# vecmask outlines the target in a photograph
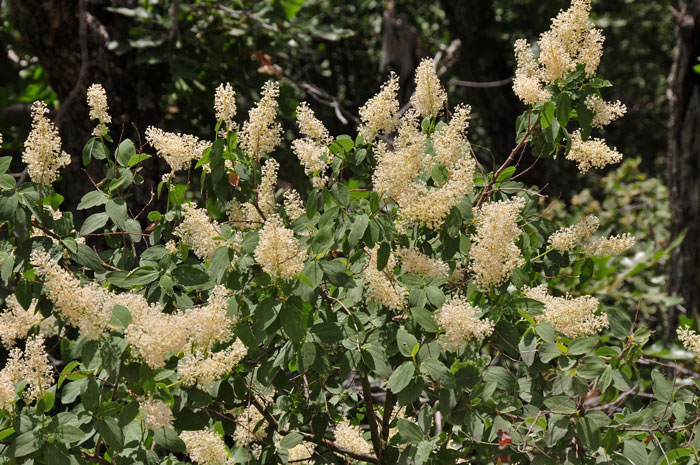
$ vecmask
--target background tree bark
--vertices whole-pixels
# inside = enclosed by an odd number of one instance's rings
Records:
[[[57,94],[62,105],[56,116],[64,148],[73,157],[73,162],[61,172],[63,179],[60,189],[69,205],[75,207],[84,193],[93,189],[82,170],[81,151],[96,124],[87,117],[89,112],[85,99],[87,86],[98,82],[105,88],[113,121],[109,131],[116,144],[122,138],[130,137],[138,147],[143,141],[139,138],[148,124],[158,124],[162,116],[159,105],[160,89],[163,82],[167,81],[167,67],[136,63],[134,52],[118,54],[107,46],[126,40],[127,25],[123,16],[109,12],[107,7],[135,7],[137,0],[11,0],[10,4],[14,23],[29,48],[46,71],[50,84]],[[160,180],[162,168],[157,159],[153,158],[144,163],[141,173],[145,182],[133,191],[134,195],[129,201],[130,208],[137,213],[150,199],[150,189],[155,187]],[[92,171],[98,166],[91,166]]]
[[[697,64],[700,53],[700,0],[686,0],[681,3],[681,10],[676,13],[678,25],[677,30],[678,47],[669,81],[670,119],[669,146],[670,193],[672,220],[672,234],[674,238],[686,230],[686,239],[673,253],[670,265],[670,291],[684,299],[684,308],[688,314],[697,314],[700,309],[700,200],[700,147],[700,75],[692,69]]]

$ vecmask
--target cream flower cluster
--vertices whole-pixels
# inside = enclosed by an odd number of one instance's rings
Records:
[[[111,123],[112,119],[108,111],[109,109],[106,92],[105,91],[101,84],[92,84],[87,90],[87,102],[90,109],[89,118],[98,120],[98,124],[93,130],[92,135],[96,137],[100,137],[107,132],[107,124]]]
[[[428,58],[423,58],[415,72],[415,79],[416,87],[415,92],[410,100],[412,107],[423,117],[435,118],[447,101],[447,94],[441,85],[432,60]]]
[[[220,245],[224,244],[223,239],[217,239],[220,235],[220,225],[209,217],[206,210],[197,207],[189,203],[183,205],[183,219],[179,225],[174,229],[174,234],[180,238],[183,242],[189,246],[200,259],[205,260],[209,259]]]
[[[185,135],[167,132],[155,127],[151,126],[146,129],[145,135],[148,142],[156,151],[158,155],[166,161],[171,169],[171,173],[167,176],[171,176],[177,171],[187,168],[192,160],[199,159],[206,148],[211,144],[205,141],[201,141],[196,137],[192,135]]]
[[[295,237],[293,231],[285,227],[279,215],[273,215],[268,218],[259,234],[259,242],[254,253],[256,262],[260,264],[265,272],[281,279],[291,279],[303,270],[306,254]]]
[[[447,279],[449,272],[449,265],[438,259],[433,259],[421,253],[414,249],[402,248],[396,249],[396,254],[401,260],[401,267],[403,271],[407,273],[416,274],[433,279]]]
[[[28,165],[28,173],[31,180],[36,183],[44,185],[50,185],[57,179],[59,169],[70,164],[71,156],[61,150],[61,139],[55,125],[45,116],[49,111],[45,103],[37,101],[32,104],[31,112],[33,121],[31,130],[24,144],[24,151],[22,155],[22,161]]]
[[[227,463],[228,452],[225,444],[223,440],[218,434],[213,431],[207,430],[201,430],[197,431],[183,431],[179,436],[181,440],[185,443],[187,453],[193,461],[200,465],[223,465]]]
[[[316,446],[312,443],[304,441],[290,449],[288,455],[288,463],[303,465],[312,465],[314,462],[313,458],[315,451]]]
[[[513,83],[513,91],[525,104],[530,105],[547,101],[551,98],[551,93],[543,88],[541,77],[541,72],[533,51],[525,39],[518,39],[515,43],[514,47],[517,66]]]
[[[215,92],[215,101],[214,108],[217,121],[223,121],[227,132],[231,131],[236,127],[233,119],[236,115],[237,109],[235,97],[235,92],[229,82],[225,84],[221,83],[217,88]]]
[[[439,327],[445,331],[440,340],[441,345],[448,351],[457,351],[464,347],[472,339],[482,339],[488,336],[492,333],[495,324],[489,319],[480,320],[476,313],[481,310],[472,306],[466,298],[462,297],[451,297],[434,315]]]
[[[17,340],[26,338],[31,328],[40,323],[43,318],[41,313],[36,312],[37,299],[33,299],[28,309],[25,310],[18,302],[16,297],[13,293],[6,298],[7,311],[0,313],[0,340],[7,350],[14,346]]]
[[[515,45],[515,54],[518,66],[513,86],[514,92],[525,104],[534,104],[548,100],[552,96],[543,87],[543,83],[551,84],[563,78],[580,64],[584,66],[587,77],[591,77],[595,74],[602,56],[602,46],[604,39],[601,30],[594,28],[589,18],[591,9],[590,0],[572,0],[570,8],[559,13],[552,21],[550,30],[541,34],[538,42],[539,56],[537,60],[527,44],[524,40],[518,40]]]
[[[598,300],[591,296],[585,296],[574,298],[567,295],[563,297],[555,297],[548,294],[546,285],[543,284],[534,288],[526,288],[522,291],[529,298],[542,302],[545,306],[544,312],[534,318],[537,322],[548,321],[554,329],[571,339],[595,334],[608,326],[607,314],[595,315],[599,305]]]
[[[235,417],[236,428],[233,437],[235,442],[244,447],[248,447],[252,442],[264,440],[267,435],[266,428],[267,424],[263,416],[253,404],[247,406],[244,410]]]
[[[371,445],[364,439],[361,427],[352,425],[349,421],[345,420],[336,425],[334,432],[335,439],[336,444],[352,452],[363,454],[371,454]]]
[[[224,285],[217,285],[211,290],[207,303],[204,305],[186,310],[184,314],[185,323],[191,332],[190,341],[196,348],[206,351],[210,351],[216,343],[224,343],[229,341],[234,337],[231,328],[236,322],[227,315],[228,303],[231,295]]]
[[[152,430],[164,427],[172,427],[174,416],[168,404],[160,400],[149,397],[139,402],[141,417],[146,428]]]
[[[331,143],[332,139],[327,128],[325,126],[320,120],[316,118],[313,111],[305,101],[296,107],[296,119],[300,132],[306,137],[327,145]]]
[[[583,250],[584,255],[589,256],[614,255],[619,255],[633,247],[636,241],[634,236],[628,233],[615,236],[611,236],[607,238],[600,238],[592,240],[585,244]]]
[[[367,144],[371,143],[379,133],[383,133],[387,134],[391,132],[396,128],[398,121],[397,114],[399,110],[399,103],[397,99],[399,88],[399,78],[393,71],[389,78],[381,87],[380,92],[366,102],[359,110],[359,114],[362,124],[359,129],[359,133]]]
[[[316,118],[313,112],[304,101],[296,109],[296,117],[300,132],[306,137],[304,138],[295,140],[292,144],[292,149],[295,154],[304,167],[307,176],[313,176],[312,180],[314,187],[319,188],[323,187],[328,180],[325,172],[330,163],[330,154],[327,146],[332,142],[332,138],[322,122]]]
[[[274,215],[276,210],[275,191],[278,177],[279,163],[273,159],[268,159],[263,166],[261,171],[262,173],[261,181],[257,188],[257,198],[258,204],[265,217],[269,217]]]
[[[319,188],[324,187],[328,180],[327,176],[324,174],[330,163],[330,157],[328,148],[324,145],[318,142],[308,138],[296,139],[292,144],[292,150],[304,167],[306,176],[313,176],[312,181],[314,187]]]
[[[520,197],[515,197],[506,201],[490,202],[484,204],[475,211],[476,230],[477,234],[470,251],[470,269],[475,275],[476,281],[482,288],[486,289],[500,284],[509,278],[512,270],[522,263],[519,250],[515,242],[522,232],[517,224],[517,216],[525,205],[525,200]]]
[[[365,251],[370,255],[363,270],[363,277],[368,289],[368,298],[373,300],[387,307],[392,310],[400,310],[404,308],[405,300],[409,291],[395,280],[393,270],[397,263],[396,257],[392,254],[390,254],[386,267],[381,271],[377,269],[377,261],[378,245],[373,248]]]
[[[417,123],[415,111],[411,110],[403,116],[394,145],[394,150],[390,151],[386,143],[380,141],[375,144],[375,154],[377,158],[377,166],[372,178],[375,190],[389,195],[399,206],[399,215],[413,224],[422,224],[433,229],[441,227],[448,212],[473,190],[473,176],[476,166],[471,154],[466,136],[469,120],[470,108],[466,106],[458,106],[450,123],[435,133],[433,137],[434,157],[426,155],[427,136],[422,133]],[[443,165],[447,173],[447,178],[442,185],[430,186],[425,180],[431,173],[437,162]]]
[[[580,129],[570,134],[572,143],[570,152],[566,155],[566,159],[576,162],[580,172],[584,174],[592,167],[600,169],[609,164],[618,163],[622,160],[622,155],[613,148],[612,150],[603,140],[596,138],[591,138],[586,141],[582,141],[581,131]]]
[[[132,317],[132,321],[124,331],[126,339],[135,350],[136,355],[153,369],[162,368],[170,357],[182,351],[188,341],[190,334],[181,312],[169,314],[164,312],[162,307],[157,304],[149,304],[143,295],[130,293],[116,295],[113,302],[128,309]]]
[[[427,136],[421,132],[416,123],[413,112],[409,112],[403,118],[394,142],[394,150],[389,150],[387,144],[383,141],[378,141],[375,145],[375,155],[377,159],[377,165],[372,176],[372,182],[376,191],[387,194],[394,199],[401,199],[411,196],[412,186],[411,180],[419,175],[421,171],[426,147]]]
[[[44,288],[48,299],[52,301],[58,314],[69,324],[80,329],[81,334],[90,340],[99,339],[102,333],[106,328],[111,315],[113,303],[109,292],[95,283],[84,286],[73,275],[63,268],[45,252],[36,250],[31,253],[30,261],[34,268],[37,275],[44,279]]]
[[[279,95],[279,84],[273,81],[267,81],[262,88],[262,97],[255,107],[250,110],[248,119],[243,125],[242,129],[238,135],[240,148],[252,158],[258,160],[263,156],[272,152],[281,141],[282,126],[276,121],[278,104],[277,99]]]
[[[294,189],[289,189],[284,194],[284,208],[287,215],[292,222],[302,216],[305,212],[304,204],[303,203],[298,192]]]
[[[592,121],[592,127],[597,128],[601,128],[609,124],[613,121],[623,116],[627,111],[626,106],[619,101],[613,102],[607,102],[597,95],[588,95],[585,101],[585,106],[595,114]]]
[[[200,388],[204,390],[208,389],[214,382],[223,376],[230,373],[247,354],[247,348],[240,340],[236,340],[232,345],[220,351],[206,354],[202,350],[198,349],[192,352],[188,352],[178,361],[177,372],[179,377],[184,380],[183,385],[187,386],[196,384]]]
[[[50,388],[53,383],[53,375],[54,371],[44,347],[44,339],[40,336],[34,336],[26,341],[25,349],[13,348],[10,352],[3,368],[0,372],[0,409],[10,409],[15,400],[15,394],[14,385],[18,382],[23,380],[28,383],[24,390],[23,398],[26,403],[30,403]]]
[[[234,228],[241,230],[247,230],[263,223],[263,221],[259,213],[253,204],[247,202],[243,204],[234,199],[228,202],[226,210],[229,221]]]
[[[180,360],[184,373],[177,370],[182,377],[187,377],[192,384],[206,378],[208,382],[212,376],[220,376],[230,372],[245,355],[246,349],[238,343],[220,352],[209,352],[205,355],[203,350],[210,350],[214,344],[227,342],[232,339],[231,327],[236,321],[226,316],[226,309],[228,305],[228,293],[223,286],[217,286],[211,292],[206,304],[183,311],[167,314],[159,304],[149,304],[142,295],[133,293],[118,294],[113,297],[114,303],[126,307],[131,313],[132,321],[125,331],[125,337],[134,348],[138,356],[154,369],[162,368],[170,357],[184,351],[184,362]]]
[[[590,215],[573,225],[562,228],[557,231],[550,236],[548,241],[551,248],[563,251],[571,251],[575,249],[578,244],[588,241],[598,229],[599,225],[599,220],[595,215]]]
[[[696,359],[700,361],[700,335],[691,329],[686,327],[687,328],[677,328],[677,335],[679,340],[683,345],[686,349],[693,352]]]

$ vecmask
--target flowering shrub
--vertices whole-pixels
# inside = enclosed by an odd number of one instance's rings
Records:
[[[301,138],[291,144],[312,186],[304,202],[297,191],[277,192],[278,164],[273,157],[283,129],[276,119],[278,84],[264,85],[261,100],[238,130],[234,89],[224,84],[216,91],[217,124],[213,143],[149,127],[147,141],[172,169],[158,187],[158,195],[168,195],[168,211],[131,212],[124,199],[141,183],[139,164],[149,157],[128,140],[111,144],[107,98],[99,86],[91,86],[88,98],[97,126],[83,153],[84,163],[103,162],[105,175],[76,207],[91,212],[78,228],[51,185],[65,163],[58,134],[39,103],[34,106],[34,126],[23,155],[31,181],[18,185],[8,171],[10,159],[0,159],[0,261],[0,277],[11,292],[0,315],[0,337],[9,354],[0,373],[0,453],[3,463],[199,464],[268,463],[635,463],[697,463],[698,385],[671,365],[641,356],[650,334],[623,305],[605,309],[595,297],[577,292],[595,273],[596,256],[624,253],[635,241],[629,234],[601,238],[596,217],[558,227],[543,216],[539,194],[516,180],[524,170],[523,153],[530,148],[536,162],[553,154],[574,161],[582,172],[620,161],[621,155],[590,133],[625,113],[623,105],[605,103],[600,92],[611,84],[594,75],[602,53],[602,34],[589,22],[590,2],[575,0],[540,38],[537,53],[521,40],[515,45],[518,64],[513,90],[528,106],[517,122],[518,136],[505,162],[490,173],[476,162],[467,138],[469,106],[446,109],[447,98],[430,60],[420,63],[410,109],[400,112],[396,75],[360,111],[359,136],[331,136],[306,103],[296,109]],[[179,173],[193,166],[201,181],[203,203],[187,202]],[[564,295],[549,285],[565,269],[576,270]],[[700,336],[684,328],[680,338],[698,354]],[[95,235],[108,245],[100,252],[89,246]],[[144,233],[138,220],[145,214],[151,223]]]

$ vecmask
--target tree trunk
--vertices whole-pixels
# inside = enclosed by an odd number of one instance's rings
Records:
[[[700,310],[700,196],[700,115],[700,75],[693,68],[698,62],[700,55],[700,0],[684,0],[677,16],[678,23],[677,32],[678,46],[671,74],[669,78],[670,120],[669,146],[670,192],[672,224],[672,236],[676,237],[686,231],[686,239],[673,253],[670,265],[670,291],[684,299],[683,307],[688,315],[697,314]]]
[[[100,83],[105,88],[113,121],[110,133],[116,144],[123,138],[131,137],[137,147],[142,143],[140,135],[148,124],[158,124],[161,118],[159,103],[161,83],[167,79],[167,68],[136,63],[133,50],[119,55],[108,49],[109,42],[126,40],[129,18],[108,11],[106,7],[135,7],[137,0],[10,0],[13,21],[24,41],[46,71],[50,85],[56,92],[61,103],[56,119],[63,142],[63,149],[73,157],[72,164],[61,171],[63,182],[56,188],[65,196],[68,208],[74,208],[84,193],[94,189],[82,170],[81,151],[96,124],[89,119],[85,97],[87,87],[94,83]],[[133,190],[134,196],[129,199],[130,208],[137,213],[150,200],[150,189],[154,189],[160,179],[162,168],[157,160],[152,158],[145,163],[141,172],[146,182]],[[98,180],[102,178],[98,166],[91,166],[90,171]]]

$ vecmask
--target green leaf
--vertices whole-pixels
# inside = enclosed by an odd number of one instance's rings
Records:
[[[402,438],[410,442],[415,444],[419,443],[425,439],[425,435],[418,425],[408,420],[399,417],[397,424],[399,432]]]
[[[674,388],[673,383],[664,376],[659,372],[655,370],[651,373],[652,377],[652,388],[654,395],[659,401],[664,402],[670,402],[672,398]]]
[[[331,187],[331,194],[338,204],[344,207],[348,206],[350,199],[350,193],[347,187],[343,183],[337,182]]]
[[[336,142],[346,151],[350,151],[354,146],[354,144],[353,139],[346,135],[340,135],[336,138]]]
[[[532,366],[534,362],[536,356],[537,350],[537,337],[533,333],[528,331],[523,337],[520,342],[518,347],[522,358],[524,363],[528,366]]]
[[[16,182],[14,177],[8,174],[0,174],[0,190],[7,190],[14,189],[16,185]]]
[[[365,214],[361,214],[355,218],[351,225],[349,234],[348,235],[348,242],[351,247],[355,247],[364,235],[367,228],[369,224],[369,217]]]
[[[101,260],[95,251],[85,244],[77,244],[77,251],[74,255],[72,254],[71,256],[75,261],[81,265],[91,269],[95,271],[104,271]]]
[[[0,157],[0,174],[4,174],[9,170],[10,164],[11,166],[12,157],[8,156],[3,156],[5,157]]]
[[[571,98],[567,92],[563,92],[557,97],[556,110],[556,115],[561,127],[566,127],[568,123],[571,110]]]
[[[311,246],[312,250],[315,254],[322,254],[328,251],[333,243],[333,238],[334,230],[332,224],[320,229],[317,234],[313,237]]]
[[[516,168],[515,166],[508,166],[501,172],[497,178],[496,182],[503,182],[509,179],[515,174]]]
[[[305,341],[307,342],[302,343],[299,352],[299,359],[300,371],[304,372],[308,370],[308,368],[312,366],[316,358],[317,354],[316,345],[312,342]]]
[[[324,276],[332,285],[349,288],[355,287],[353,279],[347,272],[347,268],[342,259],[335,259],[329,262],[322,262],[321,267]]]
[[[570,343],[567,353],[569,355],[573,355],[592,354],[595,348],[599,341],[598,337],[585,337],[576,339]]]
[[[78,210],[91,208],[92,207],[106,204],[109,199],[102,191],[97,190],[89,192],[83,196],[80,202],[77,207]]]
[[[581,270],[580,276],[579,278],[580,286],[584,286],[592,278],[595,268],[593,260],[591,258],[587,258],[583,263]]]
[[[462,224],[462,219],[460,211],[457,207],[453,207],[450,211],[446,219],[445,224],[446,231],[449,236],[453,238],[457,238],[461,233],[460,229]]]
[[[84,221],[80,231],[81,236],[87,235],[105,226],[109,218],[108,214],[104,212],[92,214]]]
[[[387,388],[391,389],[391,392],[398,393],[405,389],[411,381],[415,372],[413,362],[409,361],[410,362],[405,362],[396,369],[387,382]]]
[[[179,437],[176,431],[171,428],[160,428],[154,431],[153,439],[158,446],[176,453],[184,453],[186,450],[185,444]]]
[[[606,310],[611,331],[617,338],[624,339],[631,334],[632,326],[632,321],[628,313],[621,309],[614,307],[608,307]]]
[[[148,266],[139,267],[130,272],[127,277],[128,282],[130,286],[141,286],[152,282],[159,278],[159,271],[152,266],[148,265]]]
[[[413,317],[423,329],[429,332],[434,333],[438,331],[438,327],[433,318],[433,314],[428,310],[424,308],[414,307],[416,308],[411,308],[410,312]]]
[[[128,308],[121,305],[115,305],[113,308],[113,317],[110,322],[115,324],[124,330],[132,321],[132,316]]]
[[[133,401],[127,404],[122,410],[119,414],[117,420],[119,427],[124,428],[136,418],[139,412],[139,402]]]
[[[558,395],[560,396],[551,396],[544,400],[544,404],[549,409],[555,413],[562,414],[572,414],[576,412],[576,405],[575,401],[571,398],[566,396]]]
[[[593,451],[597,450],[600,446],[601,442],[601,433],[598,424],[591,418],[585,417],[580,419],[576,426],[576,431],[583,444],[588,450]]]
[[[284,10],[285,16],[289,21],[294,18],[300,10],[305,2],[305,0],[280,0],[280,3]]]
[[[306,329],[304,316],[301,310],[296,305],[290,304],[286,304],[281,310],[279,315],[282,326],[287,336],[293,341],[298,343],[302,341],[305,335]]]
[[[431,170],[431,176],[435,183],[439,186],[443,185],[447,180],[449,178],[449,174],[446,167],[441,163],[435,163]]]
[[[283,449],[290,449],[296,446],[301,443],[303,439],[302,435],[296,432],[292,432],[284,436],[284,437],[280,442],[280,447]]]
[[[124,448],[124,435],[122,429],[120,428],[116,419],[108,416],[104,418],[95,425],[96,429],[103,437],[108,446],[119,452]]]
[[[43,437],[36,431],[27,431],[16,438],[13,445],[14,447],[14,451],[13,456],[17,458],[29,455],[39,450],[43,444]]]
[[[120,229],[125,230],[126,222],[128,215],[126,206],[125,201],[119,198],[108,200],[105,207],[107,213],[109,217]]]
[[[440,383],[445,388],[452,389],[457,387],[455,376],[443,363],[436,359],[429,359],[421,363],[421,372],[424,368],[430,376],[436,381]]]
[[[71,424],[60,424],[57,429],[57,435],[60,440],[65,443],[69,444],[76,443],[80,441],[85,437],[85,433],[79,428]]]
[[[598,77],[594,77],[589,81],[589,85],[591,85],[591,87],[596,88],[611,87],[613,84],[609,81]]]
[[[66,378],[66,375],[72,372],[76,367],[80,365],[80,362],[74,360],[70,362],[69,362],[62,370],[59,376],[57,385],[57,389],[60,389],[61,385],[65,382]]]
[[[12,191],[2,191],[0,194],[0,220],[7,220],[12,218],[18,206],[19,202],[19,198],[16,192]]]
[[[105,145],[97,139],[93,137],[86,144],[83,149],[82,156],[83,165],[87,165],[92,158],[99,159],[105,159],[109,158],[109,151]]]
[[[129,160],[136,155],[136,151],[135,147],[133,143],[130,139],[125,139],[120,144],[117,149],[117,163],[122,166],[129,166]]]
[[[648,454],[645,446],[643,443],[633,439],[625,440],[623,448],[623,453],[626,459],[634,465],[648,465]]]
[[[414,348],[418,343],[417,339],[411,334],[402,327],[398,329],[397,336],[397,342],[399,350],[401,354],[407,357],[412,357],[412,353]]]
[[[203,270],[201,268],[190,265],[180,265],[173,270],[171,274],[174,281],[178,284],[188,287],[201,285],[206,283],[210,280],[208,274]]]
[[[135,154],[129,159],[128,163],[128,167],[130,168],[152,157],[150,156],[152,155],[144,154]]]
[[[391,252],[391,247],[386,241],[380,244],[377,254],[377,269],[380,271],[384,269],[387,265]]]

